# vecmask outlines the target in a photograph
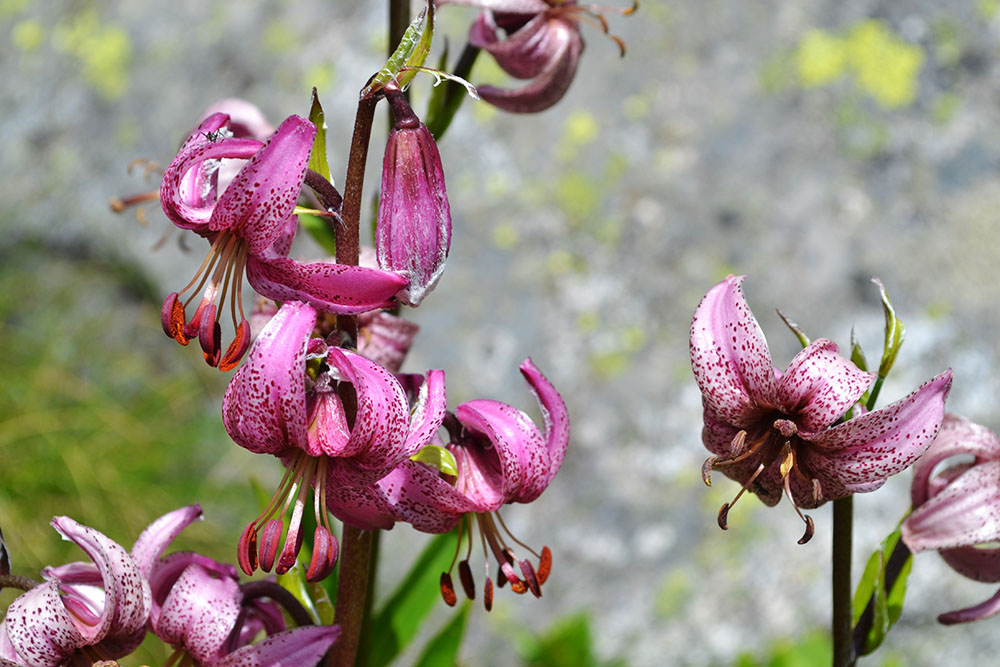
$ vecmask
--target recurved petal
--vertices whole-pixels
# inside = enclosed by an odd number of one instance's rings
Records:
[[[457,490],[436,471],[422,464],[407,459],[375,484],[375,491],[397,520],[409,523],[418,531],[430,533],[441,533],[451,531],[463,515],[469,512],[479,512],[490,511],[491,507],[479,504],[472,498],[467,497]]]
[[[777,387],[777,397],[781,411],[788,415],[795,415],[795,421],[801,432],[812,433],[825,429],[845,414],[876,378],[874,374],[861,371],[849,360],[840,355],[836,344],[826,339],[817,339],[797,354],[779,380]]]
[[[213,230],[229,229],[235,231],[246,240],[250,253],[257,256],[268,249],[282,232],[285,222],[293,212],[305,175],[316,131],[315,125],[305,119],[294,115],[287,118],[261,149],[254,154],[219,198],[209,222],[209,228]]]
[[[951,386],[952,372],[948,370],[930,380],[905,398],[881,409],[867,413],[807,438],[812,446],[799,449],[805,465],[820,480],[825,498],[831,500],[853,493],[866,492],[879,488],[887,478],[909,467],[927,448],[937,433],[944,416],[944,403]]]
[[[989,599],[977,605],[967,608],[946,613],[939,615],[938,620],[941,623],[947,625],[984,619],[995,615],[1000,612],[1000,590]]]
[[[445,375],[443,370],[429,370],[419,390],[416,401],[411,414],[409,428],[403,448],[403,455],[406,459],[415,454],[424,446],[430,443],[441,426],[446,413],[447,403],[445,381]]]
[[[512,76],[521,79],[532,79],[548,69],[553,62],[562,56],[574,37],[579,41],[579,31],[570,21],[539,14],[505,39],[501,39],[495,18],[491,12],[482,12],[470,28],[469,43],[490,53],[502,69]]]
[[[914,478],[911,488],[911,500],[914,507],[922,505],[933,492],[938,475],[931,477],[940,463],[954,456],[971,455],[975,457],[975,462],[980,463],[985,461],[1000,460],[1000,438],[990,430],[963,417],[948,413],[944,417],[941,427],[935,439],[925,453],[914,466]]]
[[[203,119],[218,113],[229,115],[230,121],[229,127],[235,137],[240,138],[252,138],[262,141],[272,134],[275,130],[261,110],[255,105],[245,100],[238,98],[224,98],[210,105],[202,114]]]
[[[91,643],[77,629],[60,596],[58,584],[54,581],[48,581],[18,596],[8,607],[4,622],[9,643],[15,652],[11,659],[40,667],[57,667],[77,649]]]
[[[902,524],[902,539],[912,551],[917,552],[929,549],[944,549],[1000,541],[1000,461],[990,461],[970,468],[939,493],[915,509]]]
[[[741,428],[751,425],[761,409],[775,408],[776,383],[771,358],[763,332],[746,303],[741,286],[744,276],[730,276],[710,290],[695,311],[691,329],[690,348],[693,372],[703,395],[703,403],[719,419]]]
[[[260,149],[262,142],[253,139],[217,138],[216,133],[227,128],[230,120],[226,114],[215,113],[208,116],[189,136],[164,173],[160,190],[161,205],[166,215],[178,226],[184,229],[207,231],[207,226],[217,201],[218,174],[221,159],[248,159]]]
[[[479,86],[477,89],[481,98],[494,106],[515,113],[535,113],[549,108],[555,104],[564,96],[573,80],[583,48],[583,42],[577,30],[569,28],[562,28],[552,34],[563,39],[566,43],[558,43],[560,49],[552,54],[547,67],[525,85],[515,89],[504,89],[487,85]]]
[[[533,363],[531,359],[527,357],[519,368],[538,404],[542,414],[546,446],[549,456],[549,465],[546,471],[542,490],[548,485],[561,467],[570,436],[570,423],[567,408],[561,396],[552,384]]]
[[[292,301],[284,304],[259,335],[249,352],[247,359],[235,374],[226,391],[223,403],[223,421],[229,435],[241,446],[253,452],[279,455],[290,447],[304,447],[306,443],[305,354],[310,334],[315,324],[316,311],[307,304]]]
[[[939,550],[939,554],[955,571],[966,577],[980,582],[993,583],[1000,581],[1000,547],[991,547],[968,546],[956,548]]]
[[[313,305],[318,309],[339,314],[355,314],[393,306],[393,296],[408,283],[406,278],[396,273],[371,268],[322,262],[302,263],[284,257],[272,256],[266,258],[249,256],[247,266],[247,279],[258,293],[279,301],[302,301]]]
[[[492,450],[476,445],[463,447],[461,451],[460,472],[456,488],[475,502],[494,510],[511,501],[528,502],[538,497],[548,483],[551,460],[545,441],[532,421],[525,413],[507,404],[497,401],[480,399],[460,404],[456,409],[455,414],[464,427],[473,434],[487,438],[493,445]],[[498,458],[499,470],[494,466]]]
[[[242,593],[235,579],[228,577],[220,577],[197,564],[188,565],[174,582],[162,606],[154,631],[161,640],[174,646],[182,646],[202,665],[213,664],[234,627],[241,610]]]
[[[485,9],[510,13],[514,13],[531,14],[546,11],[550,6],[543,0],[440,0],[435,4],[449,4],[471,6],[479,7]]]
[[[245,646],[213,663],[213,667],[294,667],[317,664],[340,635],[339,626],[317,625],[300,627],[270,636],[255,644]]]
[[[143,576],[148,579],[155,563],[165,549],[179,534],[182,530],[193,522],[202,519],[202,507],[198,504],[193,504],[173,511],[162,516],[151,523],[140,535],[135,542],[131,551],[131,555]]]
[[[351,383],[354,387],[357,398],[357,415],[346,447],[336,455],[343,457],[353,457],[357,465],[369,471],[377,469],[387,472],[407,456],[403,448],[409,426],[409,415],[406,397],[401,386],[392,373],[361,355],[341,348],[330,348],[327,355],[327,362],[331,367],[331,372],[338,372],[342,380]]]

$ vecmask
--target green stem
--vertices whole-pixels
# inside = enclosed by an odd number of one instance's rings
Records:
[[[379,554],[381,530],[370,531],[372,540],[369,572],[363,618],[356,664],[361,665],[367,665],[371,654],[372,638],[372,629],[371,621],[373,613],[375,595],[376,575]]]
[[[341,634],[329,654],[330,660],[327,664],[332,667],[351,667],[357,663],[356,659],[365,622],[366,600],[372,566],[371,558],[374,531],[355,528],[345,524],[342,535],[337,598],[334,622],[340,627]]]
[[[852,597],[851,574],[853,505],[853,495],[833,501],[832,589],[832,617],[833,667],[852,667],[855,663],[852,629]]]

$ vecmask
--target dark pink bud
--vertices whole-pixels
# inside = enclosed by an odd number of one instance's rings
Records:
[[[268,572],[272,570],[280,543],[283,526],[282,520],[272,519],[265,526],[261,536],[260,547],[260,566],[263,571]]]
[[[379,268],[400,273],[409,279],[409,284],[396,295],[399,300],[416,307],[435,285],[443,270],[450,246],[451,218],[440,155],[429,129],[415,117],[404,102],[398,102],[396,97],[390,97],[396,122],[387,142],[383,165],[382,185],[376,231],[376,246]]]

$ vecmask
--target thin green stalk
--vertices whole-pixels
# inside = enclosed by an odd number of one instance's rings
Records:
[[[854,651],[852,628],[852,597],[851,574],[853,505],[853,495],[833,501],[832,589],[832,613],[833,667],[853,667],[856,659]]]

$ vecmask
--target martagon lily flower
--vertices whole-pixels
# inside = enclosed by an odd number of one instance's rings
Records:
[[[95,529],[84,526],[65,516],[58,516],[50,524],[66,539],[75,543],[92,559],[92,563],[78,562],[43,570],[42,574],[46,581],[21,595],[10,604],[0,630],[0,664],[29,665],[33,667],[53,667],[67,665],[88,665],[101,660],[113,660],[131,653],[144,639],[151,606],[150,589],[135,562],[124,548]]]
[[[443,533],[459,527],[459,547],[448,571],[441,575],[441,592],[449,606],[457,602],[451,575],[462,547],[463,535],[467,542],[467,555],[458,565],[461,584],[468,598],[475,599],[475,585],[469,562],[473,540],[473,525],[478,527],[485,554],[484,605],[488,611],[492,606],[494,588],[490,570],[490,554],[500,569],[496,579],[498,587],[510,582],[515,593],[531,592],[538,597],[551,569],[551,551],[545,546],[539,554],[511,534],[499,512],[508,503],[529,503],[541,496],[560,468],[569,439],[569,416],[560,394],[528,358],[519,367],[539,405],[545,426],[542,433],[525,413],[505,403],[491,400],[474,400],[461,404],[443,422],[451,438],[446,447],[456,459],[458,476],[449,475],[422,463],[408,460],[366,490],[353,490],[354,517],[339,516],[341,502],[330,508],[336,515],[360,528],[389,528],[393,521],[405,521],[424,533]],[[514,546],[523,548],[539,562],[537,570],[527,556],[519,555]],[[364,514],[368,523],[357,519]]]
[[[576,0],[447,0],[438,4],[455,4],[476,6],[484,9],[470,29],[469,44],[490,53],[501,68],[515,78],[530,80],[525,86],[512,90],[485,85],[476,87],[482,99],[502,109],[513,112],[530,113],[541,111],[553,106],[564,96],[574,77],[584,45],[579,28],[580,20],[593,23],[618,44],[623,56],[625,52],[624,41],[609,33],[607,21],[602,13],[606,9],[576,3]],[[620,10],[624,14],[630,14],[638,7],[635,3],[631,8]],[[501,29],[507,36],[501,36]]]
[[[251,575],[258,565],[266,572],[274,565],[284,524],[280,518],[292,507],[292,516],[275,572],[284,573],[294,564],[302,542],[301,519],[310,490],[317,527],[307,579],[314,582],[328,575],[336,561],[337,547],[327,516],[327,499],[352,486],[364,487],[375,482],[432,440],[445,415],[444,371],[430,370],[412,413],[402,386],[391,372],[353,351],[327,346],[322,339],[311,338],[318,314],[308,303],[286,302],[256,339],[247,360],[233,378],[223,400],[223,421],[234,442],[253,452],[278,456],[288,470],[268,508],[244,530],[239,547],[239,563],[244,572]],[[345,400],[356,402],[356,415],[351,423],[345,410]]]
[[[774,368],[764,335],[742,295],[742,277],[730,276],[710,290],[694,313],[690,341],[692,368],[703,398],[704,414],[703,443],[713,455],[705,461],[702,473],[707,485],[712,471],[717,469],[743,485],[734,500],[720,508],[719,525],[726,529],[728,511],[747,489],[769,506],[777,504],[784,492],[807,527],[800,544],[812,538],[814,522],[800,510],[815,508],[827,501],[880,488],[888,477],[908,468],[930,445],[944,417],[944,402],[951,385],[951,370],[943,372],[895,404],[840,421],[852,409],[875,378],[839,354],[836,344],[826,339],[815,340],[798,353],[783,373]]]
[[[948,414],[935,440],[914,466],[914,478],[911,488],[912,512],[902,524],[901,530],[903,542],[914,552],[936,549],[944,560],[957,572],[973,580],[990,583],[1000,582],[1000,486],[1000,438],[990,430],[956,415]],[[937,619],[944,625],[983,619],[1000,613],[1000,590],[989,599],[971,607],[942,614]]]
[[[185,345],[197,335],[207,363],[225,371],[236,367],[250,345],[251,332],[243,310],[241,292],[243,272],[256,291],[274,300],[302,300],[330,313],[355,314],[391,305],[393,296],[406,284],[406,279],[396,273],[369,268],[321,262],[303,264],[287,257],[297,225],[293,212],[304,180],[316,130],[312,123],[297,116],[289,116],[264,145],[254,139],[229,137],[229,116],[217,113],[208,117],[189,137],[166,171],[161,186],[161,201],[165,213],[176,225],[206,237],[212,244],[208,255],[190,284],[166,298],[161,312],[164,333]],[[222,194],[217,194],[219,162],[223,159],[249,159]],[[235,337],[223,354],[219,319],[228,295]],[[204,288],[194,315],[188,320],[185,310]]]
[[[186,526],[202,517],[201,506],[191,505],[171,512],[153,522],[136,541],[131,553],[151,589],[153,602],[148,625],[158,638],[176,648],[167,665],[191,664],[206,667],[236,667],[240,665],[316,664],[340,634],[337,626],[323,626],[307,625],[286,631],[281,609],[272,601],[262,608],[257,600],[247,600],[239,584],[235,567],[192,552],[177,552],[161,557],[163,551]],[[251,644],[259,629],[265,629],[268,636],[259,642]],[[275,583],[271,586],[283,592]]]

